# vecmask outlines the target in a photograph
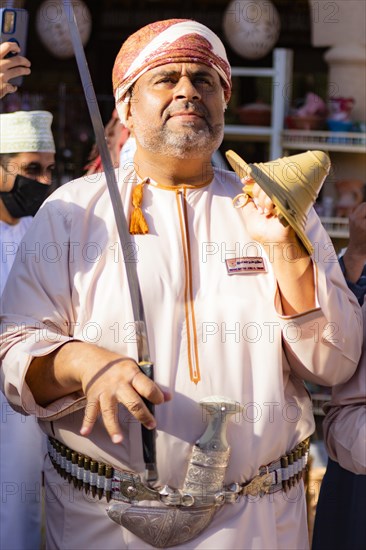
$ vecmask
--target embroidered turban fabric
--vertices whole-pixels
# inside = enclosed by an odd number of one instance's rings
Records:
[[[231,93],[231,71],[224,46],[219,37],[204,25],[195,21],[186,19],[171,19],[152,23],[142,28],[130,36],[122,46],[116,58],[112,73],[113,87],[117,107],[121,121],[125,123],[129,100],[128,89],[147,71],[165,64],[186,62],[193,63],[202,63],[216,70],[222,79],[225,103],[229,101]]]

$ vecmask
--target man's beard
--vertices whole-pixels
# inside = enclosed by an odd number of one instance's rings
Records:
[[[148,125],[148,123],[142,120],[137,120],[135,115],[134,124],[134,135],[142,147],[155,154],[162,154],[173,157],[183,159],[190,159],[200,157],[206,154],[212,154],[221,145],[224,134],[224,124],[217,124],[213,126],[208,123],[206,119],[206,127],[197,129],[193,123],[187,123],[177,131],[172,131],[167,122],[159,130]]]

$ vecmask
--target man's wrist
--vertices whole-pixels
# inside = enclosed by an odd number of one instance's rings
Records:
[[[296,239],[296,240],[284,242],[263,243],[262,245],[269,259],[270,263],[284,262],[295,263],[301,260],[308,259],[310,262],[310,257],[307,251],[300,241]]]

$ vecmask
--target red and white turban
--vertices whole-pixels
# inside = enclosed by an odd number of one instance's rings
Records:
[[[152,23],[145,26],[130,36],[123,44],[116,58],[112,73],[113,87],[118,112],[122,122],[125,123],[128,110],[128,105],[130,98],[129,89],[145,72],[162,65],[170,63],[202,63],[216,70],[221,78],[223,86],[224,99],[227,104],[231,94],[231,71],[224,45],[216,34],[203,24],[189,19],[171,19]]]

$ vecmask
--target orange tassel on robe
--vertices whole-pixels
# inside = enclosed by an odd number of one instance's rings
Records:
[[[147,180],[144,181],[136,185],[132,193],[132,203],[134,208],[131,214],[130,223],[130,229],[129,227],[130,234],[145,234],[149,232],[149,228],[142,211],[141,206],[143,198],[143,187]]]

